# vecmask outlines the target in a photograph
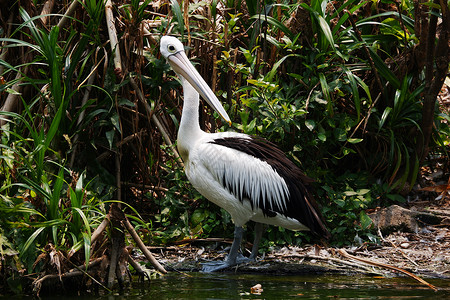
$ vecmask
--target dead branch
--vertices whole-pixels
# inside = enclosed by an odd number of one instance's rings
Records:
[[[140,264],[134,260],[131,256],[131,255],[128,254],[128,262],[136,271],[139,277],[144,281],[144,278],[147,277],[149,281],[150,279],[147,273],[145,272],[144,271]]]
[[[171,140],[167,131],[153,112],[150,106],[147,102],[142,92],[138,86],[135,80],[131,77],[130,78],[130,83],[132,87],[135,91],[137,96],[140,101],[144,106],[146,110],[148,115],[151,116],[152,121],[160,132],[163,137],[165,142],[172,150],[176,159],[177,164],[182,168],[184,168],[184,165],[180,157],[176,148],[171,141]]]
[[[52,12],[55,1],[53,0],[48,0],[45,2],[40,15],[41,15],[41,21],[43,25],[46,25],[49,19],[49,14]]]
[[[3,106],[0,111],[3,112],[16,112],[18,108],[18,101],[19,97],[21,94],[22,87],[21,82],[22,75],[20,71],[16,73],[15,81],[16,81],[10,89],[14,91],[13,93],[10,92],[7,97]],[[7,123],[7,117],[5,116],[0,116],[0,127]]]
[[[100,225],[96,228],[96,230],[92,233],[91,240],[91,244],[93,244],[105,229],[108,224],[109,224],[110,220],[109,214],[107,214]]]
[[[290,257],[296,257],[296,258],[320,260],[320,261],[331,262],[343,265],[346,265],[355,268],[361,269],[368,274],[372,274],[376,272],[362,265],[358,264],[356,264],[343,260],[333,257],[329,257],[314,255],[307,254],[303,255],[301,254],[297,254],[293,253],[295,254],[289,254]]]
[[[82,1],[77,0],[73,0],[71,4],[64,15],[58,23],[57,27],[61,28],[65,27],[66,24],[69,18],[74,14],[79,2],[84,3],[84,0]]]
[[[372,261],[362,258],[348,254],[344,249],[339,249],[338,251],[340,255],[347,258],[362,262],[371,265],[396,271],[404,274],[410,277],[423,284],[436,291],[438,290],[436,287],[419,277],[403,269],[393,266],[377,262]]]
[[[108,31],[109,39],[110,39],[111,49],[114,55],[113,54],[113,59],[115,68],[114,70],[116,75],[121,78],[122,76],[122,67],[121,58],[118,40],[115,26],[111,0],[107,0],[105,6],[105,13]]]
[[[52,274],[46,275],[41,278],[37,279],[33,282],[33,289],[38,296],[44,282],[50,280],[55,280],[59,281],[68,278],[87,275],[87,276],[110,292],[112,292],[104,286],[86,271],[83,271],[83,269],[89,269],[94,267],[101,263],[105,257],[100,257],[90,262],[87,267],[84,264],[80,266],[76,266],[72,269],[60,275],[58,274]]]
[[[196,242],[220,242],[232,244],[233,240],[232,239],[218,238],[193,238],[191,239],[185,239],[178,241],[171,242],[170,244],[177,245],[190,244]]]
[[[136,232],[131,224],[126,217],[125,217],[123,221],[122,221],[124,225],[127,230],[131,235],[135,241],[137,245],[141,250],[146,257],[152,264],[155,268],[158,271],[164,274],[168,273],[167,272],[161,264],[160,264],[146,247]]]

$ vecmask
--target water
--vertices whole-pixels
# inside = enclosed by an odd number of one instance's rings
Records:
[[[135,290],[136,294],[129,294],[137,297],[134,299],[291,299],[295,298],[314,299],[384,299],[388,298],[403,299],[429,299],[433,298],[440,299],[450,298],[450,280],[431,280],[429,281],[444,289],[437,292],[431,290],[410,279],[402,278],[374,278],[358,276],[332,276],[328,275],[306,276],[275,276],[248,274],[213,274],[191,273],[186,275],[180,274],[171,274],[160,279],[152,281],[150,287]],[[261,284],[263,290],[261,295],[250,295],[250,288],[257,284]]]
[[[156,300],[163,299],[436,299],[450,299],[450,280],[441,280],[433,279],[427,280],[441,289],[437,293],[409,278],[376,278],[360,276],[334,276],[330,275],[284,276],[246,274],[237,274],[171,273],[158,279],[143,283],[133,282],[131,287],[120,293],[117,292],[111,295],[97,296],[69,297],[65,296],[64,299],[75,299],[92,300],[96,299],[113,300],[133,299],[131,300],[146,299]],[[250,294],[250,288],[257,284],[261,284],[263,289],[261,295]],[[42,300],[61,300],[62,297],[42,297]],[[24,299],[20,298],[10,297],[7,299]]]

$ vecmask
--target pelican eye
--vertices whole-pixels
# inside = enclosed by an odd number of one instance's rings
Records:
[[[171,45],[169,45],[168,48],[169,52],[174,53],[176,50],[175,46]]]

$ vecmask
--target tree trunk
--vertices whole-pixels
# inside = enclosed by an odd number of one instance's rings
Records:
[[[417,151],[420,156],[420,160],[422,163],[429,151],[429,145],[431,140],[434,118],[436,100],[444,81],[448,71],[448,67],[450,60],[449,42],[450,28],[450,14],[448,5],[442,0],[434,0],[434,4],[439,4],[441,8],[442,23],[440,25],[440,29],[438,39],[436,44],[437,23],[438,19],[436,15],[440,12],[437,8],[433,8],[429,18],[428,28],[426,40],[425,85],[423,100],[422,123],[421,122],[422,136],[418,140]],[[422,15],[422,24],[424,23],[427,16]],[[426,37],[420,36],[421,40]]]

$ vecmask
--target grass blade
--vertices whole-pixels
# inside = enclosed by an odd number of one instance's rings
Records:
[[[170,0],[170,5],[173,12],[176,20],[178,24],[178,29],[182,37],[183,35],[184,37],[184,27],[185,27],[183,15],[181,8],[179,4],[176,0]]]
[[[28,238],[20,252],[19,257],[22,257],[28,250],[35,240],[44,229],[46,229],[46,227],[41,227],[35,230],[29,238]]]

